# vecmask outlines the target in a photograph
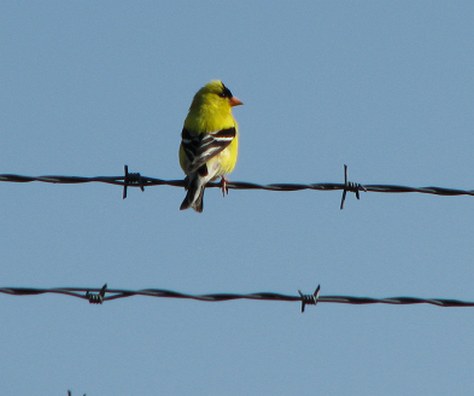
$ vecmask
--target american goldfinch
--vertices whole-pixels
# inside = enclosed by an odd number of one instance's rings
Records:
[[[238,151],[238,125],[232,114],[232,107],[244,104],[233,95],[230,90],[219,80],[214,80],[202,87],[195,95],[184,123],[181,144],[179,150],[179,162],[186,175],[186,184],[187,194],[180,207],[181,211],[190,207],[199,212],[203,212],[203,197],[206,184],[221,176],[223,191],[226,191],[226,182],[225,175],[232,172],[237,161]]]

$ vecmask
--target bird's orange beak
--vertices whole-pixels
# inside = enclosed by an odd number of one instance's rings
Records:
[[[231,106],[232,107],[240,105],[243,105],[243,102],[234,96],[229,99],[229,102]]]

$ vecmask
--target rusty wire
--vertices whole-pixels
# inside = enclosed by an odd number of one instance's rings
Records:
[[[338,190],[343,192],[341,202],[340,208],[343,208],[347,192],[353,192],[359,200],[361,192],[396,193],[417,193],[444,196],[474,196],[474,190],[467,190],[432,186],[420,187],[412,187],[400,185],[386,184],[362,184],[349,181],[347,174],[347,166],[344,164],[344,183],[311,183],[307,184],[295,183],[283,183],[261,184],[246,182],[230,181],[226,184],[229,189],[242,190],[255,190],[278,191],[283,192],[307,190],[328,191],[334,191]],[[185,180],[168,180],[143,176],[139,173],[129,173],[127,164],[124,168],[124,175],[120,176],[97,176],[93,177],[71,176],[48,175],[44,176],[28,176],[13,174],[0,174],[0,182],[9,182],[20,183],[37,182],[57,184],[102,183],[116,185],[123,187],[123,198],[127,198],[127,191],[128,187],[137,187],[144,191],[145,187],[158,186],[165,185],[175,187],[185,187]],[[221,183],[214,183],[210,182],[206,187],[222,187]]]
[[[191,294],[169,290],[152,288],[138,290],[116,289],[109,289],[106,284],[101,288],[71,287],[45,288],[13,287],[0,287],[0,294],[6,294],[16,296],[29,296],[45,294],[59,294],[86,300],[92,304],[101,304],[108,301],[135,296],[164,298],[187,299],[206,302],[219,302],[235,300],[252,300],[297,302],[301,303],[301,311],[304,312],[306,305],[314,305],[324,303],[330,303],[360,305],[375,304],[403,305],[424,304],[434,305],[440,307],[474,307],[474,301],[464,301],[455,299],[437,298],[423,298],[402,296],[394,297],[380,298],[334,295],[321,296],[319,284],[313,294],[303,294],[300,290],[298,295],[292,295],[270,292],[261,292],[245,294],[231,293]]]

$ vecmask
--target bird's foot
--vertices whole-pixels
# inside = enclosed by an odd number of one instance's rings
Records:
[[[227,195],[228,195],[229,191],[228,185],[228,181],[225,176],[221,176],[221,190],[224,197]]]

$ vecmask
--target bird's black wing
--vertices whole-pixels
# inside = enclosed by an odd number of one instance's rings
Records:
[[[236,131],[235,127],[231,127],[214,132],[203,134],[193,134],[184,127],[182,131],[182,139],[181,144],[190,164],[188,168],[188,172],[194,172],[197,170],[209,160],[218,154],[228,146],[236,136]]]

